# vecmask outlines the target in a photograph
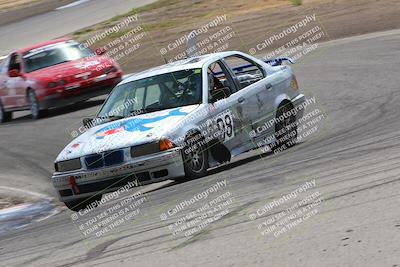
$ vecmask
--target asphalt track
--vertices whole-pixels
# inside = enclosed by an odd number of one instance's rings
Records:
[[[92,0],[88,1],[77,1],[78,5],[74,5],[42,14],[17,22],[0,27],[0,34],[1,38],[0,47],[0,56],[3,56],[18,48],[66,35],[77,30],[96,24],[111,18],[116,15],[125,13],[133,8],[145,5],[154,2],[154,0],[113,0],[111,5],[109,0]]]
[[[248,157],[211,171],[209,175],[203,178],[163,188],[147,194],[139,215],[117,227],[103,237],[85,237],[79,230],[79,224],[73,223],[69,210],[55,216],[1,236],[0,255],[0,266],[400,266],[400,228],[400,157],[400,104],[400,59],[399,54],[400,30],[328,42],[305,57],[294,67],[300,84],[308,97],[315,96],[319,106],[327,116],[324,125],[314,137],[278,155],[266,154],[261,158],[254,153]],[[66,129],[78,125],[81,118],[91,114],[98,109],[99,101],[91,101],[58,112],[50,117],[32,122],[27,114],[21,112],[13,122],[0,126],[0,157],[1,183],[42,193],[54,195],[49,182],[53,161],[57,154],[70,139]],[[208,188],[225,178],[228,186],[219,192],[229,192],[234,198],[228,214],[191,237],[173,236],[168,227],[176,218],[161,221],[159,216],[179,203]],[[262,236],[257,226],[284,208],[278,207],[252,221],[249,217],[265,204],[290,192],[313,178],[317,186],[308,192],[319,192],[324,199],[316,214],[277,237],[273,235]],[[115,205],[113,200],[96,211],[101,212]],[[187,210],[199,207],[205,202],[199,201]]]

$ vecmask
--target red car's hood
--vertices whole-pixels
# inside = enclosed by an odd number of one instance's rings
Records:
[[[97,57],[85,58],[80,60],[72,61],[68,62],[37,70],[28,74],[30,78],[45,78],[43,77],[54,79],[65,79],[68,83],[77,79],[76,75],[88,75],[88,77],[95,77],[103,74],[104,69],[114,66],[113,60],[103,57],[99,57],[95,56]]]

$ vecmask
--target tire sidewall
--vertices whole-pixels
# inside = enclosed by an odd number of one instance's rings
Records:
[[[28,97],[30,106],[30,110],[33,118],[35,119],[39,119],[41,114],[40,109],[39,103],[38,101],[35,93],[34,90],[30,89],[28,93]],[[33,106],[34,105],[36,106]]]
[[[275,136],[276,140],[272,146],[272,150],[275,150],[284,147],[288,148],[294,146],[296,142],[298,134],[296,120],[296,115],[292,114],[291,115],[289,119],[289,124],[290,126],[288,130],[284,130],[284,134],[283,135],[279,135],[279,134],[286,126],[283,121],[278,123],[275,127]],[[285,104],[281,104],[278,109],[276,117],[277,121],[279,117],[285,113],[290,112],[294,109],[294,108],[292,104],[287,103]],[[291,137],[283,141],[280,141],[280,139],[284,138],[286,134],[291,134]]]
[[[207,147],[205,144],[201,144],[200,142],[205,139],[202,137],[198,139],[200,140],[194,141],[190,141],[193,140],[193,134],[188,136],[185,140],[185,144],[183,149],[182,150],[182,155],[185,173],[186,174],[186,178],[192,179],[201,177],[205,175],[207,171],[209,163],[208,160],[208,152]],[[198,170],[194,170],[191,168],[189,160],[193,150],[199,151],[200,156],[201,154],[202,161],[202,165],[200,169]],[[196,135],[200,136],[201,135],[197,133],[194,135]]]
[[[0,101],[0,123],[6,122],[5,121],[5,113],[2,105]]]
[[[12,118],[12,113],[8,112],[5,111],[1,102],[0,100],[0,123],[2,123],[10,121]]]

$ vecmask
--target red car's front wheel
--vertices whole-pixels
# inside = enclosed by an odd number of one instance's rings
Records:
[[[6,112],[3,107],[1,101],[0,102],[0,123],[2,123],[10,121],[12,118],[12,113],[10,112]]]
[[[43,115],[43,110],[40,110],[40,105],[38,101],[35,93],[33,90],[29,90],[28,95],[29,102],[30,106],[30,110],[33,118],[36,119],[38,119],[42,117]]]

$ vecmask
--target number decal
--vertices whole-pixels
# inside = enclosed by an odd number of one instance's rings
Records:
[[[234,128],[234,123],[233,116],[231,110],[226,110],[208,119],[202,124],[203,129],[203,134],[206,138],[213,139],[217,139],[220,141],[224,142],[234,138],[235,133]]]
[[[226,132],[226,134],[229,139],[233,137],[234,134],[233,123],[231,112],[229,115],[225,115],[225,123],[227,127]]]
[[[219,133],[219,134],[222,138],[222,140],[225,140],[226,138],[226,132],[225,121],[221,118],[223,117],[218,117],[216,121]]]
[[[232,114],[230,110],[228,110],[220,114],[215,118],[216,130],[218,131],[219,135],[219,139],[222,139],[223,141],[227,141],[233,138],[234,136],[234,126]]]

